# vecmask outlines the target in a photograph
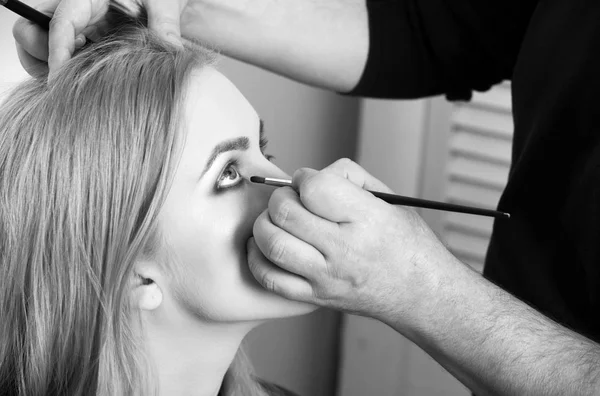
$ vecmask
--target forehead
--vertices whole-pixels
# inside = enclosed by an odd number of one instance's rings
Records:
[[[259,121],[258,116],[251,105],[233,84],[222,74],[211,67],[205,67],[194,71],[190,77],[184,109],[184,123],[187,134],[180,165],[186,168],[193,166],[196,170],[200,161],[203,166],[213,148],[219,143],[225,140],[241,136],[252,136],[257,133]]]

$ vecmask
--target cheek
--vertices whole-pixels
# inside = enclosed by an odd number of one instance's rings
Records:
[[[242,200],[222,199],[210,206],[211,210],[206,211],[201,208],[193,209],[188,213],[177,216],[177,221],[169,221],[165,226],[167,243],[172,254],[170,266],[174,266],[175,280],[172,285],[172,293],[183,306],[197,316],[216,319],[231,315],[236,308],[236,301],[244,300],[245,284],[252,281],[247,277],[246,250],[246,241],[250,236],[256,215],[248,210],[252,207]]]
[[[248,268],[246,253],[246,241],[252,234],[253,223],[260,212],[266,208],[268,197],[264,189],[247,189],[241,193],[230,194],[187,211],[181,210],[178,216],[172,216],[165,226],[165,237],[172,253],[169,266],[173,268],[174,278],[170,285],[171,293],[184,312],[202,321],[233,321],[260,320],[307,313],[305,304],[294,303],[265,291],[255,280]]]

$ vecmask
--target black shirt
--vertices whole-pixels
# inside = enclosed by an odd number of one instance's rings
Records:
[[[600,90],[600,0],[382,0],[368,2],[370,34],[370,54],[363,77],[352,94],[388,98],[414,98],[443,93],[450,99],[469,99],[471,90],[484,90],[505,79],[512,80],[514,133],[511,170],[508,183],[499,203],[500,209],[511,213],[512,219],[495,223],[484,271],[485,276],[554,319],[600,342],[600,150],[600,102],[597,97]]]

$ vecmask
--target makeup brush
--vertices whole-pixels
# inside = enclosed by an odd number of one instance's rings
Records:
[[[372,194],[388,203],[395,205],[399,205],[422,208],[470,214],[500,218],[510,218],[510,214],[504,212],[467,206],[453,204],[435,201],[420,199],[404,196],[366,190]],[[279,187],[292,186],[292,180],[270,178],[257,176],[250,177],[250,182]]]
[[[49,30],[50,26],[51,17],[42,13],[22,2],[17,0],[0,0],[0,5],[12,11],[22,17],[34,23],[42,28],[47,31]],[[86,39],[86,45],[92,41],[87,38]]]
[[[52,18],[48,16],[21,2],[17,0],[0,0],[0,5],[1,5],[14,12],[24,18],[36,24],[46,30],[49,30],[49,25]]]

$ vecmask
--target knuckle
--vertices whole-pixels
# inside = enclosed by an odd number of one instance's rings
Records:
[[[311,170],[310,168],[306,167],[300,167],[302,168],[298,168],[293,174],[293,178],[295,178],[306,173],[310,172]]]
[[[24,42],[24,38],[25,32],[24,34],[25,26],[24,19],[21,18],[17,20],[17,22],[13,25],[12,32],[13,36],[15,40],[19,43],[23,43]]]
[[[253,257],[249,257],[248,260],[249,269],[256,280],[266,289],[270,291],[276,291],[276,284],[273,278],[272,271],[266,270],[257,258]]]
[[[283,242],[281,238],[273,234],[269,239],[267,243],[267,254],[269,259],[273,262],[280,263],[285,259],[286,253],[286,246],[285,242]]]
[[[321,172],[316,174],[307,180],[305,190],[305,196],[311,197],[318,200],[318,199],[323,193],[327,191],[331,191],[333,186],[337,185],[339,182],[339,176],[334,173],[326,172]]]
[[[50,30],[53,30],[64,25],[66,21],[63,19],[59,10],[57,10],[57,12],[55,16],[51,19],[49,24],[50,28]]]
[[[343,168],[350,168],[355,166],[356,164],[354,161],[348,158],[341,158],[335,162],[335,164]]]
[[[163,16],[162,16],[156,20],[156,27],[159,28],[166,28],[170,29],[177,25],[179,22],[179,20],[173,16],[165,15]]]
[[[355,184],[360,186],[364,185],[365,180],[365,176],[364,169],[359,165],[355,162],[347,158],[345,158],[340,160],[340,166],[337,170],[340,177],[344,178]]]
[[[260,234],[262,225],[263,218],[262,214],[258,216],[254,222],[252,228],[252,233],[255,237],[255,240],[258,233],[259,234]]]
[[[322,280],[318,284],[313,286],[311,290],[311,297],[313,301],[330,301],[333,295],[335,295],[336,286],[331,282],[326,281]]]
[[[251,272],[256,275],[256,274],[260,273],[260,267],[258,263],[258,260],[254,251],[254,248],[250,247],[248,250],[247,258],[248,266]]]
[[[263,287],[267,290],[271,292],[276,292],[277,290],[277,285],[275,281],[272,276],[271,272],[268,271],[263,273],[260,280],[259,281]]]
[[[293,174],[292,178],[293,180],[298,182],[299,188],[302,191],[303,187],[307,180],[316,174],[318,172],[315,170],[307,167],[303,167],[296,170]]]
[[[303,197],[308,198],[315,196],[319,192],[321,188],[321,184],[322,174],[316,174],[308,178],[307,178],[302,187],[301,193]]]
[[[358,165],[352,160],[348,158],[341,158],[336,161],[330,166],[325,169],[327,172],[335,174],[348,179],[348,172],[354,172]]]
[[[271,198],[272,202],[269,206],[269,214],[272,222],[277,226],[282,227],[285,225],[289,218],[291,210],[291,205],[289,201],[283,198],[280,198],[281,194],[277,194],[279,195]]]

